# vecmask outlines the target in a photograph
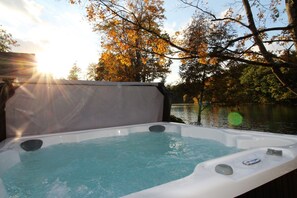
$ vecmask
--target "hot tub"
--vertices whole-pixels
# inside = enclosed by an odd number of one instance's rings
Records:
[[[0,197],[9,197],[4,180],[2,176],[17,165],[23,163],[21,156],[28,152],[34,154],[37,150],[41,150],[56,145],[71,143],[77,143],[100,138],[126,136],[132,134],[144,132],[159,133],[172,133],[179,134],[183,137],[215,141],[228,147],[232,147],[239,150],[234,153],[198,163],[191,173],[185,177],[136,192],[132,192],[123,196],[128,198],[139,197],[205,197],[209,198],[214,197],[233,197],[243,195],[256,189],[261,186],[285,175],[289,175],[297,170],[297,137],[289,135],[275,134],[251,131],[243,131],[228,129],[207,128],[189,125],[159,122],[155,123],[118,127],[61,133],[47,135],[33,136],[29,136],[18,138],[10,138],[0,143]],[[57,186],[62,186],[66,183],[57,180]],[[92,197],[89,193],[87,197]],[[149,145],[143,145],[144,148]]]

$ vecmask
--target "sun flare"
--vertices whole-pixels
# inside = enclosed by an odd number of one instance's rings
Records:
[[[52,75],[53,77],[60,78],[66,78],[68,73],[68,69],[69,70],[67,63],[65,66],[63,55],[62,55],[58,53],[42,52],[44,53],[38,53],[36,57],[37,59],[37,71],[43,74]]]
[[[54,65],[53,61],[50,56],[47,55],[43,53],[42,54],[38,54],[37,57],[37,66],[38,64],[37,68],[40,73],[50,74],[54,74],[55,73],[55,69],[50,65]]]

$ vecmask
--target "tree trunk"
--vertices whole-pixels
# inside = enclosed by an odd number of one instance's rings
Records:
[[[136,82],[141,82],[142,78],[141,77],[142,64],[141,57],[141,52],[139,48],[140,44],[140,39],[139,34],[140,36],[140,30],[138,30],[138,37],[136,41],[136,46],[135,59],[136,57],[134,68],[134,73],[135,71],[134,76],[136,77],[134,77]]]
[[[141,68],[141,62],[142,64],[141,59],[141,54],[140,50],[136,49],[136,58],[134,70],[135,74],[135,81],[137,82],[141,82],[142,78],[141,80],[141,70],[140,72]]]
[[[204,69],[203,73],[201,85],[200,95],[198,103],[198,114],[197,125],[202,125],[201,120],[201,116],[203,109],[203,99],[204,95],[205,83],[205,77],[206,73]]]
[[[295,48],[296,51],[297,49],[297,0],[285,0],[286,8],[288,19],[289,24],[294,27],[290,31],[290,32],[292,36],[294,42]]]

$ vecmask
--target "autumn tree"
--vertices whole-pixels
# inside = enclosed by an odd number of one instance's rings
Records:
[[[13,39],[12,35],[10,33],[6,33],[8,32],[0,25],[0,52],[9,52],[11,48],[11,46],[17,46],[17,41]]]
[[[77,80],[79,79],[79,75],[81,71],[81,68],[77,66],[77,65],[75,62],[74,64],[70,70],[69,72],[68,79],[69,80]]]
[[[166,37],[168,35],[162,33],[161,28],[164,18],[163,0],[134,0],[116,1],[90,0],[87,7],[88,19],[94,26],[95,31],[103,33],[101,45],[104,50],[101,55],[100,60],[101,65],[104,66],[104,80],[117,81],[133,81],[150,82],[157,78],[161,78],[169,72],[169,67],[172,62],[163,56],[169,51],[169,44],[155,35],[149,33],[140,27],[145,27],[155,32],[159,35]]]
[[[243,71],[247,66],[243,64],[233,63],[235,64],[228,64],[228,68],[216,73],[207,79],[206,87],[207,93],[205,97],[207,101],[211,101],[212,104],[227,105],[237,105],[243,103],[252,103],[250,92],[246,91],[251,89],[247,84],[241,84],[240,78],[242,75]]]
[[[212,22],[216,22],[220,21],[226,24],[233,26],[237,36],[231,39],[227,42],[206,53],[197,53],[197,50],[192,50],[185,47],[171,38],[148,26],[133,20],[133,18],[129,17],[130,10],[126,8],[124,4],[118,3],[124,1],[109,0],[94,0],[99,11],[95,13],[94,7],[88,7],[89,13],[104,15],[112,18],[116,17],[161,40],[167,42],[170,46],[178,51],[186,52],[190,56],[182,58],[219,58],[222,60],[230,61],[230,60],[251,65],[260,66],[270,68],[279,81],[293,93],[297,96],[297,86],[295,81],[283,75],[281,68],[290,68],[295,70],[297,66],[296,63],[288,62],[280,57],[280,52],[288,51],[289,53],[297,47],[297,30],[296,26],[297,20],[296,13],[297,11],[296,0],[270,0],[270,2],[264,2],[257,0],[247,0],[235,1],[223,17],[218,16],[200,5],[201,0],[179,0],[189,6],[195,7],[198,10],[207,14],[211,18]],[[284,2],[286,9],[282,10]],[[287,13],[287,18],[281,13]],[[71,2],[76,2],[76,0],[71,0]],[[107,16],[105,13],[111,13]],[[177,58],[171,56],[172,59]]]
[[[203,109],[203,103],[205,92],[206,80],[211,78],[211,76],[221,71],[221,59],[214,57],[207,57],[206,54],[208,53],[212,53],[212,51],[217,50],[217,46],[220,46],[222,43],[227,42],[228,39],[232,38],[232,34],[230,34],[229,29],[225,25],[220,22],[215,24],[210,22],[208,16],[200,12],[196,12],[190,25],[185,29],[184,38],[182,42],[184,46],[182,46],[191,52],[195,51],[200,56],[192,59],[187,57],[191,57],[192,53],[185,52],[181,52],[179,55],[182,60],[182,64],[180,67],[180,76],[186,83],[191,84],[196,84],[197,88],[196,88],[199,93],[197,97],[199,101],[198,106],[198,119],[197,123],[201,125],[201,113]]]
[[[293,93],[297,96],[297,82],[285,76],[281,68],[290,68],[296,70],[297,68],[297,64],[284,59],[280,56],[283,52],[292,53],[297,46],[297,0],[287,0],[283,2],[280,0],[272,0],[269,2],[261,2],[257,0],[242,0],[241,3],[237,1],[232,4],[223,17],[219,17],[200,5],[198,1],[179,0],[185,4],[196,8],[200,11],[208,15],[214,23],[220,21],[227,25],[228,24],[232,26],[236,30],[237,36],[231,39],[226,43],[222,43],[216,50],[206,54],[206,57],[215,57],[227,60],[231,60],[252,65],[266,67],[270,69],[279,81]],[[193,51],[192,56],[202,57],[202,56]],[[281,14],[285,12],[287,13],[287,19]],[[287,9],[281,9],[285,7],[281,3],[285,3]]]

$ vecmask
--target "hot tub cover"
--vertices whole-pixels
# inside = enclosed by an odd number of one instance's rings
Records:
[[[20,86],[12,97],[6,102],[6,136],[10,137],[43,134],[71,131],[90,129],[125,125],[164,121],[164,96],[160,91],[160,84],[138,83],[122,83],[75,81],[71,81],[59,80],[61,81],[43,82],[28,82]]]

